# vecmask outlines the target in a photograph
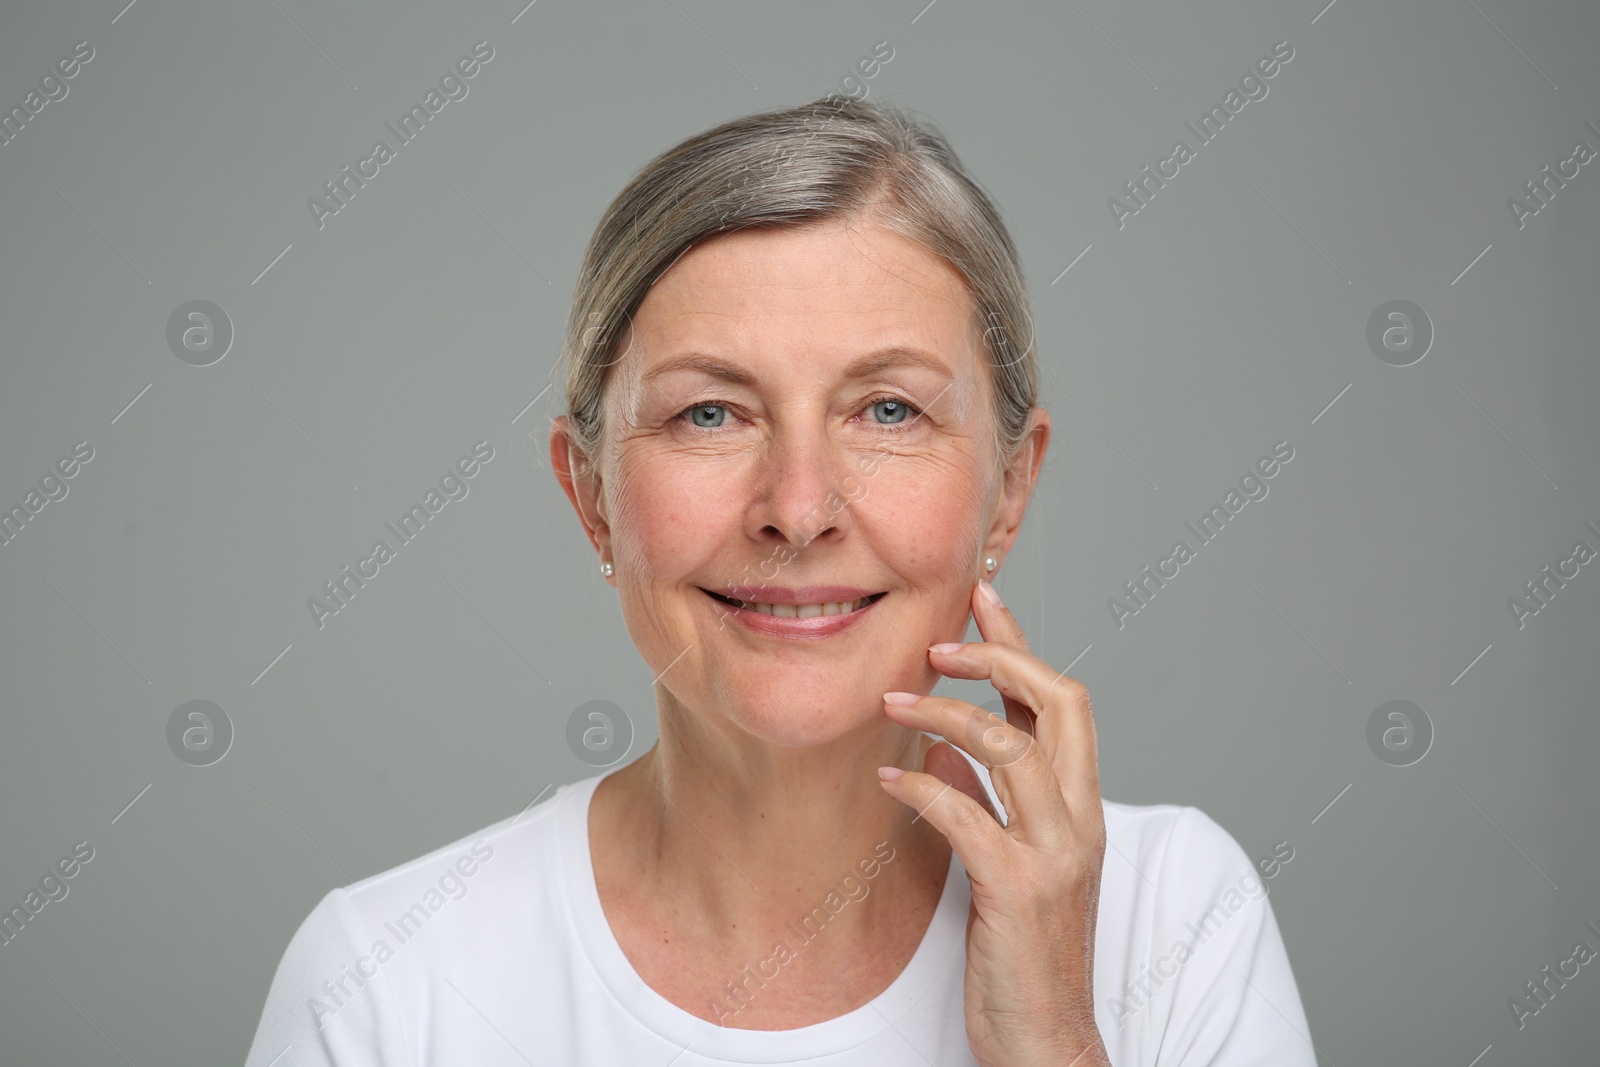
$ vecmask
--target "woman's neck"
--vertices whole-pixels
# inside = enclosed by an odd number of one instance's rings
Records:
[[[707,950],[736,953],[752,946],[770,948],[774,932],[819,907],[852,911],[849,923],[862,937],[831,939],[842,947],[871,940],[873,930],[898,928],[903,940],[905,915],[924,927],[942,888],[950,859],[950,845],[940,832],[881,789],[875,767],[890,764],[917,771],[933,738],[898,728],[878,734],[872,742],[826,751],[773,747],[723,759],[681,745],[666,727],[660,742],[640,759],[606,778],[595,794],[591,838],[613,875],[642,901],[659,901],[679,934],[708,939]]]

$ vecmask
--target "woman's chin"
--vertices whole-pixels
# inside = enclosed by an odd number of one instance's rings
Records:
[[[750,733],[774,744],[789,747],[812,747],[836,741],[847,734],[872,726],[894,725],[883,711],[882,695],[891,689],[899,688],[898,683],[887,683],[880,678],[842,689],[831,686],[814,686],[808,689],[768,685],[746,692],[726,714]],[[785,691],[796,695],[787,700],[778,695]]]
[[[774,699],[771,691],[756,695],[729,714],[745,731],[771,744],[791,748],[814,747],[828,744],[874,723],[890,723],[876,704],[863,706],[860,690],[828,701],[823,694],[811,693],[800,699],[788,701]]]

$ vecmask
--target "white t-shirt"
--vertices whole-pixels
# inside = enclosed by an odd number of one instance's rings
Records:
[[[723,996],[724,1026],[679,1009],[645,984],[630,965],[605,920],[593,875],[587,829],[588,804],[602,774],[562,787],[546,801],[444,848],[324,896],[293,936],[276,971],[245,1067],[522,1067],[551,1064],[699,1067],[714,1064],[805,1064],[809,1067],[968,1067],[975,1064],[964,1033],[963,981],[970,884],[955,852],[932,923],[904,971],[873,1001],[831,1020],[783,1032],[736,1028],[737,996],[759,997],[765,981],[781,982],[781,958],[753,961]],[[1306,1017],[1263,881],[1235,838],[1198,808],[1172,805],[1136,806],[1103,801],[1108,838],[1098,908],[1094,978],[1097,1023],[1114,1067],[1315,1067]],[[790,924],[795,952],[852,901],[862,899],[881,868],[866,859],[815,912]]]

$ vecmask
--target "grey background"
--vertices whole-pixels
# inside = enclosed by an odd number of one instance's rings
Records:
[[[1520,630],[1506,601],[1600,522],[1597,161],[1519,231],[1506,201],[1600,125],[1600,11],[1593,4],[1488,0],[1025,4],[533,4],[110,3],[7,6],[0,18],[0,104],[9,110],[81,39],[96,55],[0,154],[4,342],[0,400],[0,504],[9,509],[79,439],[96,455],[0,556],[0,901],[9,908],[79,839],[96,856],[0,956],[0,1059],[7,1064],[217,1064],[242,1060],[281,949],[318,897],[516,812],[548,787],[596,773],[567,749],[567,716],[585,700],[612,699],[635,720],[634,757],[655,739],[650,680],[543,456],[559,388],[546,391],[582,246],[610,197],[657,151],[731,116],[821,96],[881,39],[895,55],[867,85],[937,122],[1007,214],[1029,274],[1056,440],[1022,539],[998,582],[1041,654],[1094,692],[1106,797],[1200,805],[1256,856],[1287,840],[1296,856],[1269,885],[1323,1063],[1590,1064],[1600,1052],[1600,975],[1591,964],[1519,1033],[1506,1002],[1600,922],[1596,847],[1600,568],[1588,566]],[[481,438],[496,450],[469,490],[320,631],[304,605]],[[1105,603],[1282,439],[1295,458],[1139,615],[1118,629]],[[482,38],[496,51],[469,87],[320,231],[305,205]],[[1105,204],[1282,39],[1296,51],[1268,87],[1120,230]],[[1405,369],[1381,363],[1364,340],[1368,315],[1392,298],[1417,302],[1437,330],[1428,356]],[[181,363],[164,341],[168,315],[193,298],[220,304],[237,331],[229,354],[209,368]],[[1364,740],[1371,711],[1397,697],[1424,708],[1436,737],[1421,763],[1386,766]],[[167,749],[168,716],[194,698],[217,702],[236,732],[221,763],[190,767]]]

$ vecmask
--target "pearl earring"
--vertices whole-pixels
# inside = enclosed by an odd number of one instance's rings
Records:
[[[603,576],[610,578],[614,572],[614,565],[609,561],[605,561],[600,564],[600,570]]]
[[[997,561],[994,557],[990,556],[984,558],[984,566],[986,571],[991,573],[995,571],[998,565]]]

